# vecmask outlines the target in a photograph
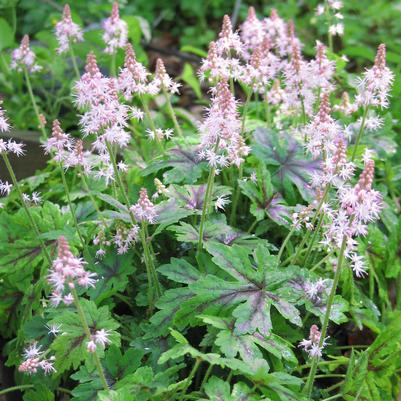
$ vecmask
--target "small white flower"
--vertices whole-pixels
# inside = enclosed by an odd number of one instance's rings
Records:
[[[220,210],[224,211],[225,210],[225,206],[230,203],[230,200],[227,198],[223,196],[219,196],[216,200],[215,203],[215,207],[216,211],[220,209]]]

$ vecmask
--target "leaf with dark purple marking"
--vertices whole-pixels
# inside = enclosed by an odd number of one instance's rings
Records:
[[[205,246],[209,243],[219,243],[227,245],[232,245],[234,244],[241,245],[248,248],[255,248],[260,242],[270,249],[276,249],[265,240],[257,238],[253,235],[238,230],[226,224],[225,216],[222,214],[219,215],[211,217],[210,220],[207,220],[204,226],[204,233],[203,237]],[[187,223],[181,222],[180,224],[169,227],[169,230],[173,231],[176,235],[177,240],[182,242],[197,243],[199,238],[199,234],[198,229]]]
[[[176,183],[186,183],[191,184],[196,182],[201,176],[206,163],[199,160],[198,156],[198,152],[196,148],[186,150],[179,148],[176,148],[169,150],[168,159],[166,160],[154,162],[141,172],[144,176],[156,173],[161,170],[170,169],[163,174],[163,181],[165,184]]]
[[[272,304],[283,317],[295,324],[300,324],[299,312],[289,299],[289,295],[278,295],[281,290],[287,287],[287,282],[297,274],[296,268],[292,267],[288,269],[278,269],[276,258],[268,253],[268,250],[259,245],[255,253],[256,259],[251,256],[251,251],[237,245],[229,246],[216,243],[208,243],[206,249],[213,256],[212,260],[221,270],[221,275],[210,274],[189,285],[195,296],[184,303],[176,315],[176,323],[183,324],[195,324],[198,314],[217,314],[224,313],[230,310],[235,319],[234,330],[236,334],[250,334],[258,332],[266,336],[270,333],[272,326],[270,315],[270,308]],[[291,288],[286,292],[290,293]]]
[[[273,171],[272,176],[274,184],[278,185],[281,190],[288,190],[290,183],[294,184],[298,189],[303,198],[307,200],[313,195],[309,184],[312,174],[320,170],[321,161],[317,160],[311,160],[306,158],[303,150],[296,140],[287,134],[281,133],[280,135],[273,131],[262,128],[257,128],[254,133],[253,152],[259,160],[267,165],[273,166]]]
[[[252,202],[250,210],[259,222],[267,216],[278,224],[283,225],[288,225],[288,221],[290,220],[290,208],[286,205],[283,197],[279,192],[275,192],[271,182],[270,175],[266,167],[263,166],[258,169],[257,182],[249,180],[239,182],[242,191]]]

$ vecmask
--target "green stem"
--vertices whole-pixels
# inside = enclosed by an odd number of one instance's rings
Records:
[[[85,174],[81,167],[79,167],[79,173],[81,177],[84,187],[90,198],[100,219],[102,220],[104,227],[108,227],[107,226],[106,222],[94,197],[91,190]]]
[[[324,399],[321,401],[331,401],[339,398],[343,396],[343,394],[342,393],[338,393],[338,394],[332,396]]]
[[[91,334],[89,326],[86,319],[85,314],[79,301],[78,293],[74,287],[70,288],[74,299],[74,303],[76,307],[78,314],[80,320],[86,336],[88,341],[91,341]],[[102,385],[105,390],[108,391],[109,387],[98,355],[96,351],[92,354],[94,355],[95,363]]]
[[[111,76],[115,77],[116,75],[116,51],[112,53],[111,58],[111,63],[110,72]]]
[[[6,388],[7,389],[0,390],[0,396],[11,392],[17,391],[34,388],[35,386],[32,384],[25,384],[23,385],[19,385]]]
[[[73,66],[75,73],[78,81],[80,78],[80,72],[77,63],[75,53],[73,49],[71,42],[69,48]]]
[[[86,252],[86,244],[80,230],[78,223],[73,205],[71,201],[70,193],[68,185],[66,180],[65,173],[63,167],[61,163],[59,163],[59,167],[65,192],[66,194],[67,201],[71,214],[73,218],[74,225],[80,240],[84,252]],[[89,254],[88,251],[87,254]]]
[[[354,146],[353,153],[352,152],[351,162],[354,162],[359,144],[363,134],[365,126],[367,116],[369,108],[370,107],[366,106],[364,111],[360,128],[358,132]]]
[[[327,303],[326,310],[320,336],[319,347],[321,348],[326,337],[329,322],[330,318],[330,315],[334,300],[341,273],[342,266],[344,259],[344,254],[347,242],[347,238],[348,237],[344,236],[340,250],[338,262],[332,286]],[[312,362],[308,378],[305,386],[303,391],[310,399],[312,391],[317,369],[318,362],[318,358],[314,357]],[[349,223],[352,224],[352,221]]]
[[[238,202],[239,202],[240,194],[239,180],[241,180],[243,176],[243,164],[242,162],[239,168],[239,175],[237,183],[237,186],[233,181],[233,187],[235,184],[235,189],[231,211],[230,220],[230,225],[234,225],[236,221],[236,213]],[[252,96],[252,90],[250,89],[247,94],[246,100],[243,109],[243,113],[241,127],[240,135],[242,136],[244,132],[247,113],[248,108],[250,100]]]
[[[2,156],[14,186],[19,196],[21,204],[22,204],[31,226],[35,234],[38,239],[46,259],[51,267],[52,261],[45,245],[45,244],[41,238],[39,229],[28,208],[23,198],[23,194],[16,177],[10,162],[6,153],[2,153]]]
[[[254,229],[258,223],[259,222],[256,218],[254,221],[247,231],[247,233],[251,233]]]
[[[38,122],[38,125],[41,130],[43,138],[43,139],[47,139],[47,134],[45,129],[42,123],[41,122],[39,110],[34,96],[30,79],[28,72],[26,68],[24,68],[24,72],[25,78],[26,83],[30,97]]]
[[[175,129],[177,133],[180,138],[184,138],[184,136],[180,126],[177,119],[175,112],[171,103],[171,97],[163,87],[163,92],[165,96],[167,108],[169,114],[171,119],[172,119]]]
[[[332,256],[332,253],[330,253],[323,258],[310,269],[311,272],[315,270],[328,259]]]
[[[141,229],[143,237],[141,236],[142,245],[144,249],[145,257],[145,262],[146,268],[149,272],[148,279],[153,275],[154,277],[154,284],[156,288],[156,293],[159,297],[161,294],[160,285],[158,280],[155,266],[149,248],[146,238],[146,230],[142,225]],[[115,176],[116,181],[128,212],[130,216],[132,222],[135,226],[137,223],[135,218],[130,209],[130,204],[128,196],[126,192],[118,170],[115,158],[110,144],[107,141],[106,144],[112,165]],[[151,286],[151,283],[148,284]]]
[[[295,231],[295,226],[293,226],[287,235],[282,244],[277,255],[277,260],[279,264],[280,262],[280,260],[286,246],[288,242],[292,236]]]
[[[202,392],[204,386],[207,382],[211,374],[213,369],[213,365],[211,363],[206,371],[205,375],[200,386],[200,387],[199,391]]]
[[[206,190],[204,198],[203,206],[200,224],[199,231],[199,237],[197,251],[198,255],[200,253],[202,249],[203,241],[204,225],[206,220],[206,216],[208,212],[209,206],[209,199],[211,195],[213,188],[214,179],[215,173],[215,169],[216,168],[212,167],[209,173]]]
[[[182,401],[184,398],[186,394],[186,392],[188,388],[192,382],[193,378],[202,362],[202,360],[198,358],[197,358],[195,363],[187,379],[187,383],[184,387],[182,391],[181,396],[178,401]]]
[[[159,138],[157,137],[156,132],[156,128],[153,122],[153,120],[150,114],[150,111],[148,105],[144,99],[145,98],[141,97],[142,105],[150,127],[154,134],[156,143],[162,155],[165,155],[165,151],[163,146]]]
[[[326,199],[329,191],[331,187],[329,184],[326,187],[321,199],[316,210],[314,217],[312,220],[311,225],[314,226],[317,219],[319,218],[322,206]],[[312,231],[308,231],[306,235],[303,238],[293,258],[294,259],[296,260],[299,256],[302,249],[306,242],[308,241]]]
[[[153,258],[151,252],[147,239],[147,235],[146,222],[142,220],[141,225],[140,236],[143,249],[144,249],[145,263],[147,269],[148,281],[148,294],[150,301],[150,311],[153,311],[153,307],[154,303],[161,295],[161,291],[160,286],[155,267],[153,262]],[[154,293],[156,294],[156,298],[154,297]]]
[[[264,99],[265,113],[265,118],[267,123],[267,127],[271,126],[270,125],[270,119],[271,121],[270,114],[270,106],[268,100],[268,91],[266,88],[265,93]]]
[[[308,262],[312,250],[317,237],[319,233],[323,222],[324,214],[321,214],[319,218],[319,220],[317,226],[314,230],[314,232],[311,240],[309,243],[305,257],[304,266],[306,266]]]
[[[230,225],[235,225],[236,221],[236,214],[237,208],[241,193],[239,183],[243,176],[243,164],[242,162],[239,168],[239,172],[238,181],[235,188],[235,192],[233,197],[233,201],[231,210],[230,221]]]

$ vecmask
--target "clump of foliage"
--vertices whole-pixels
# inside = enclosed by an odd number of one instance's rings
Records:
[[[0,335],[5,344],[3,352],[15,383],[0,392],[7,395],[20,391],[25,401],[242,400],[395,400],[398,394],[401,336],[399,176],[393,162],[397,159],[390,93],[395,76],[387,65],[385,44],[379,44],[373,63],[354,80],[346,70],[348,59],[334,52],[335,37],[343,34],[342,2],[332,0],[316,8],[327,35],[328,48],[318,40],[313,57],[306,58],[293,22],[284,20],[274,8],[267,17],[257,15],[253,7],[236,31],[228,15],[224,16],[222,27],[195,75],[189,63],[181,80],[195,91],[198,98],[208,97],[207,109],[200,119],[180,106],[181,83],[169,74],[161,58],[151,74],[140,54],[140,23],[121,17],[118,3],[113,4],[110,16],[100,24],[102,32],[83,30],[67,4],[53,32],[39,38],[50,43],[47,48],[33,46],[27,34],[10,55],[10,71],[29,107],[14,110],[20,99],[6,98],[0,109],[0,154],[10,178],[0,181],[1,204],[0,213]],[[47,168],[26,179],[17,180],[10,157],[24,157],[24,144],[11,138],[14,115],[29,115],[28,127],[38,126],[42,150],[48,157]]]

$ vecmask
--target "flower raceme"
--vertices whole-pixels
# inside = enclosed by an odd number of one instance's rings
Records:
[[[212,91],[211,105],[207,113],[206,118],[199,128],[201,135],[201,142],[199,155],[200,159],[206,159],[212,167],[220,169],[232,165],[238,166],[244,161],[244,157],[249,154],[250,149],[245,143],[241,135],[241,123],[239,119],[237,108],[237,103],[230,91],[227,82],[221,81],[217,85]]]
[[[120,71],[117,81],[117,87],[127,101],[130,101],[134,95],[152,94],[148,79],[149,74],[146,69],[141,63],[137,61],[134,50],[131,44],[128,43],[125,50],[125,56],[124,67]]]
[[[41,347],[35,342],[34,342],[25,349],[23,356],[23,362],[19,365],[18,370],[22,373],[26,373],[30,375],[38,373],[38,371],[42,371],[46,374],[50,374],[56,372],[56,371],[53,365],[54,363],[55,357],[46,358],[45,353],[41,351]]]
[[[157,217],[157,213],[154,204],[150,200],[148,196],[147,191],[144,187],[140,190],[138,202],[130,208],[136,220],[139,222],[145,221],[151,224],[154,224]]]
[[[106,45],[105,53],[112,54],[116,52],[118,48],[123,48],[127,45],[128,37],[128,27],[126,22],[119,18],[119,7],[117,2],[114,2],[112,8],[112,12],[110,17],[104,20],[103,25],[103,39]]]
[[[337,210],[327,207],[325,212],[328,218],[328,222],[324,226],[324,238],[321,243],[330,250],[339,249],[345,239],[346,245],[344,255],[350,261],[351,266],[357,277],[361,277],[366,274],[366,267],[362,257],[356,253],[357,243],[354,237],[367,235],[367,224],[378,219],[380,212],[383,207],[381,194],[372,188],[374,173],[374,161],[369,158],[365,158],[365,167],[359,178],[358,183],[353,187],[349,185],[343,185],[338,188],[337,195],[340,205]]]
[[[322,351],[324,347],[327,343],[326,342],[327,338],[325,338],[322,344],[322,346],[319,346],[320,341],[321,337],[321,334],[318,327],[316,325],[312,325],[310,328],[310,332],[309,337],[308,339],[303,339],[298,346],[308,353],[310,358],[317,357],[321,357],[322,355]]]
[[[59,46],[57,49],[57,53],[60,54],[67,52],[69,50],[72,43],[79,42],[83,41],[83,34],[82,30],[79,25],[72,21],[70,6],[67,3],[64,7],[62,18],[55,26],[55,33]]]
[[[36,56],[34,52],[30,48],[30,41],[28,35],[24,35],[19,48],[15,49],[12,53],[11,69],[14,69],[22,73],[25,70],[30,73],[38,72],[43,68],[36,63]]]
[[[62,235],[58,240],[58,255],[49,271],[48,281],[52,287],[52,293],[50,298],[52,305],[57,306],[62,302],[68,305],[73,302],[73,297],[70,291],[73,288],[77,285],[84,288],[94,287],[96,282],[96,274],[92,272],[86,271],[84,267],[85,263],[83,259],[75,257],[72,253],[66,239]]]
[[[380,44],[378,48],[374,64],[372,68],[366,70],[363,77],[360,82],[358,88],[358,94],[355,101],[360,105],[387,108],[389,105],[388,98],[391,85],[394,79],[394,75],[390,69],[386,65],[386,48],[384,44]]]

